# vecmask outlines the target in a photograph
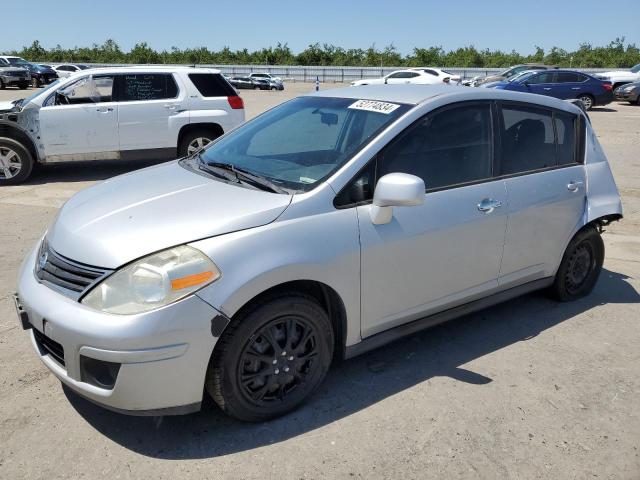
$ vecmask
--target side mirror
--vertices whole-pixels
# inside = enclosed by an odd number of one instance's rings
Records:
[[[376,186],[373,199],[373,204],[370,211],[370,216],[373,224],[379,225],[388,223],[392,220],[393,206],[414,206],[424,204],[425,185],[422,179],[413,175],[402,173],[391,173],[380,178]]]

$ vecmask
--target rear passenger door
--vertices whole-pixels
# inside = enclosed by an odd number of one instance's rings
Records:
[[[377,177],[396,172],[413,174],[424,179],[426,188],[424,205],[394,208],[392,222],[384,225],[374,225],[370,218],[371,205],[357,206],[361,241],[361,264],[362,332],[363,338],[398,325],[478,298],[497,288],[497,283],[506,227],[506,192],[504,181],[493,179],[492,108],[490,102],[465,102],[433,111],[403,132],[378,155],[375,169],[364,173],[370,177],[356,179],[355,185],[374,184]]]
[[[558,94],[555,98],[566,99],[570,99],[579,97],[583,90],[584,86],[584,82],[587,78],[587,77],[577,72],[557,72],[557,84]]]
[[[508,224],[499,282],[503,286],[510,286],[554,275],[567,243],[581,220],[586,204],[584,167],[579,162],[579,120],[576,115],[521,103],[502,103],[499,115],[501,152],[498,168],[501,176],[505,179],[508,198]]]
[[[123,153],[123,157],[127,158],[128,153],[133,159],[139,154],[147,157],[151,152],[143,152],[153,149],[164,149],[164,151],[153,152],[161,156],[176,156],[178,133],[181,127],[189,123],[189,112],[184,108],[185,96],[184,89],[180,89],[172,73],[137,73],[124,74],[117,76],[117,97],[119,105],[119,117],[118,124],[120,143],[120,149]]]

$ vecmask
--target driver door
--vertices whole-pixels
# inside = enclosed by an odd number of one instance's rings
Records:
[[[113,98],[114,77],[110,75],[88,75],[58,90],[48,98],[39,113],[41,136],[47,161],[105,159],[119,158],[118,117],[118,105]]]

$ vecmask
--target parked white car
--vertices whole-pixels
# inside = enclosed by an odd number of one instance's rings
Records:
[[[602,80],[609,81],[612,83],[614,91],[618,87],[624,84],[640,81],[640,63],[628,70],[617,70],[605,72],[601,72],[594,75],[596,77]]]
[[[416,71],[420,71],[432,76],[433,76],[446,83],[449,82],[455,84],[461,81],[461,76],[445,70],[439,68],[427,67],[418,67],[416,68],[411,68],[411,70]],[[445,80],[448,78],[450,80]]]
[[[120,67],[80,71],[24,99],[0,103],[0,185],[20,183],[28,178],[35,162],[45,163],[84,160],[119,159],[150,159],[167,160],[192,154],[213,140],[243,122],[245,117],[243,101],[218,70],[186,67]]]
[[[86,65],[78,64],[62,64],[60,65],[55,65],[52,67],[58,74],[59,78],[66,78],[79,71],[89,69],[90,67]]]
[[[283,82],[281,78],[273,75],[269,73],[251,73],[248,77],[257,80],[265,80],[278,84],[282,84]]]
[[[395,71],[381,78],[367,78],[351,82],[351,86],[373,85],[388,84],[442,84],[445,78],[433,74],[427,71],[435,69],[427,69],[421,68],[419,69],[407,69]]]

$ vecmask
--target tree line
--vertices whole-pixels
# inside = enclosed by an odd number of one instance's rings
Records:
[[[235,50],[225,47],[217,51],[203,47],[182,49],[174,47],[168,50],[156,51],[145,42],[138,43],[126,53],[113,39],[106,40],[102,45],[94,44],[90,47],[63,48],[59,45],[50,49],[44,48],[37,40],[19,50],[4,53],[20,56],[30,61],[43,63],[67,62],[71,63],[176,64],[215,64],[297,65],[318,66],[390,66],[397,67],[408,66],[475,67],[507,67],[518,63],[539,62],[566,67],[600,68],[604,67],[627,68],[640,63],[640,50],[635,44],[626,42],[623,36],[604,46],[594,46],[589,43],[582,43],[576,51],[570,51],[557,47],[546,50],[536,45],[534,53],[523,55],[515,51],[505,52],[500,50],[478,49],[473,45],[446,51],[440,46],[424,48],[416,46],[410,54],[403,56],[393,44],[380,49],[374,45],[366,49],[347,49],[329,44],[313,43],[296,55],[286,43],[253,51],[247,49]]]

